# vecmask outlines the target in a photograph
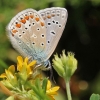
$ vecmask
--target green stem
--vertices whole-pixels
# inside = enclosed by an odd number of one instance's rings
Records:
[[[68,98],[68,100],[72,100],[70,89],[70,85],[68,80],[65,79],[66,89],[67,94]]]

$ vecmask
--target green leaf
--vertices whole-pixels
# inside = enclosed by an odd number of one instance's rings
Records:
[[[42,88],[46,94],[47,82],[48,81],[46,77],[43,81]]]
[[[90,100],[100,100],[100,95],[99,94],[95,94],[93,93],[90,98]]]

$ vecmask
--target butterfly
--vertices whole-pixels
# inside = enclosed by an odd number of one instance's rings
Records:
[[[35,10],[30,8],[31,9],[27,9],[20,12],[14,17],[11,20],[7,27],[8,34],[7,32],[7,34],[13,46],[19,53],[25,57],[27,57],[31,60],[37,60],[37,65],[44,65],[46,67],[47,65],[50,65],[50,63],[49,59],[52,54],[54,51],[56,47],[64,29],[67,19],[68,15],[67,10],[65,8],[55,7],[51,7],[53,8],[48,8],[38,11]],[[51,66],[47,67],[49,68]]]

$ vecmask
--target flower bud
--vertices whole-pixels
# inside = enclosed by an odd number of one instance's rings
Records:
[[[53,60],[53,66],[54,68],[61,77],[69,79],[73,74],[77,68],[77,61],[74,57],[74,54],[72,52],[68,52],[68,54],[66,57],[65,52],[66,51],[63,51],[61,56],[59,58],[58,55],[55,55],[54,59]]]
[[[59,75],[59,76],[63,77],[64,76],[63,73],[64,75],[64,70],[63,65],[61,59],[57,56],[59,55],[55,55],[55,59],[53,59],[53,67],[57,72]]]

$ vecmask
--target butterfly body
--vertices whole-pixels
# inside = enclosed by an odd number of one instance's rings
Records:
[[[37,11],[33,9],[27,9],[23,11],[18,13],[10,22],[7,27],[8,35],[13,46],[16,50],[24,56],[29,58],[31,60],[37,60],[37,65],[42,64],[46,66],[49,62],[49,60],[48,60],[55,49],[59,40],[61,36],[67,20],[67,10],[63,8],[55,7],[51,8],[47,8],[43,10]]]

